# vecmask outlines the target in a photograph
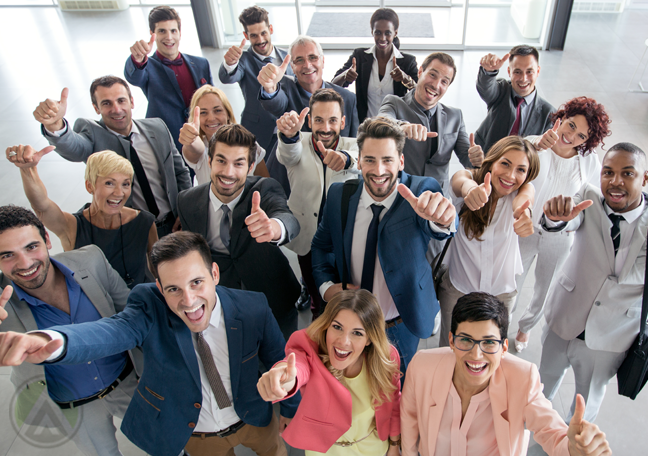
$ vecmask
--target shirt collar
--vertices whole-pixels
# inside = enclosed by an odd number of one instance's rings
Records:
[[[135,122],[131,120],[131,133],[134,134],[140,134],[140,132]],[[116,136],[123,137],[128,138],[122,134],[115,131],[106,126],[106,129]]]
[[[398,59],[403,58],[403,55],[396,46],[392,45],[392,54],[390,58],[390,59],[395,56]],[[375,44],[369,48],[364,52],[368,54],[373,54],[374,58],[376,58],[376,46]]]
[[[66,280],[66,284],[69,288],[77,283],[74,278],[74,272],[56,260],[50,257],[51,266],[57,268],[64,276]],[[37,305],[48,304],[29,294],[25,291],[19,286],[12,282],[12,285],[16,294],[18,298],[25,301],[29,304],[33,306],[39,306]],[[51,270],[47,273],[54,273]]]
[[[162,55],[157,49],[155,53],[157,55],[158,59],[162,62],[164,62],[163,58],[164,59],[167,60],[171,60]],[[180,58],[182,58],[183,64],[184,62],[184,60],[182,55],[179,51],[177,58],[172,61],[174,61]]]
[[[419,109],[429,117],[434,116],[436,112],[438,105],[438,101],[433,107],[428,110],[426,110],[423,106],[418,103],[415,97],[413,95],[412,100]]]
[[[372,204],[381,205],[385,207],[387,211],[390,209],[398,195],[397,187],[400,182],[400,179],[397,179],[392,192],[387,198],[379,202],[374,199],[368,192],[363,182],[363,187],[359,202],[359,205],[364,209],[368,209]]]
[[[312,93],[309,92],[305,89],[299,84],[298,80],[295,79],[296,82],[299,87],[310,97],[312,96]],[[320,88],[325,88],[325,82],[323,78],[322,85]]]
[[[270,54],[266,56],[264,56],[260,54],[255,51],[254,50],[253,45],[251,48],[254,55],[255,55],[262,61],[269,57],[272,57],[273,52],[277,58],[280,57],[274,46],[274,44],[272,50]]]
[[[242,195],[244,191],[241,191],[238,196],[228,203],[223,203],[214,193],[211,189],[212,184],[210,184],[209,192],[209,196],[211,204],[215,211],[218,211],[224,204],[229,207],[231,213],[240,200]]]
[[[643,212],[644,207],[645,203],[644,196],[642,193],[642,200],[638,207],[630,211],[622,213],[616,212],[611,209],[605,202],[604,204],[604,208],[607,215],[614,214],[621,216],[629,223],[633,223],[636,219],[640,217]]]
[[[531,105],[536,97],[537,89],[534,88],[534,91],[530,94],[521,98],[524,98],[525,102],[527,105]],[[516,99],[521,97],[515,93],[512,89],[512,94],[514,102]]]
[[[215,293],[216,297],[216,302],[213,310],[210,317],[210,321],[209,326],[212,326],[217,329],[220,325],[221,317],[222,310],[218,293]]]

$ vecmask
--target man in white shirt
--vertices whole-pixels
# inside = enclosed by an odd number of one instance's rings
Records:
[[[641,191],[648,181],[645,153],[633,144],[619,143],[610,148],[603,159],[600,189],[586,183],[574,198],[559,196],[546,201],[541,224],[546,231],[566,230],[575,232],[573,248],[562,269],[554,279],[548,294],[545,307],[546,326],[543,333],[543,348],[540,369],[541,378],[548,399],[552,400],[558,390],[567,369],[573,366],[576,385],[570,416],[574,411],[576,394],[581,393],[586,401],[585,420],[592,421],[596,418],[609,381],[616,373],[638,333],[644,283],[648,213],[645,194]]]

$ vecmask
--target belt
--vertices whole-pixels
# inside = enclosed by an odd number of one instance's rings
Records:
[[[61,402],[53,401],[62,409],[72,409],[89,403],[98,399],[102,399],[115,389],[116,389],[120,382],[124,380],[133,370],[133,365],[130,358],[127,355],[127,361],[125,366],[118,378],[110,385],[108,387],[89,397],[69,402]]]
[[[174,225],[173,224],[175,223],[176,217],[174,216],[172,211],[170,211],[161,219],[155,221],[156,226],[164,226],[168,224]]]
[[[374,433],[375,431],[376,433],[376,428],[374,428],[365,436],[357,440],[349,442],[344,441],[342,442],[334,442],[334,446],[335,445],[343,447],[349,447],[360,442],[364,440]]]
[[[217,436],[223,438],[231,435],[235,433],[243,427],[245,426],[245,423],[241,420],[236,423],[220,431],[216,432],[210,432],[206,433],[194,432],[191,437],[196,437],[204,439],[208,437],[212,437]]]
[[[402,323],[403,320],[402,320],[401,316],[399,316],[395,318],[387,321],[385,323],[385,328],[389,328],[397,325],[401,323]]]

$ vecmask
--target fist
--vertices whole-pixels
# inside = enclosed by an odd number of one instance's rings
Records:
[[[286,112],[276,121],[277,129],[286,138],[292,138],[296,136],[303,126],[309,110],[308,106],[301,111],[299,115],[294,111]]]
[[[47,130],[52,132],[60,130],[64,128],[65,124],[63,120],[66,112],[68,95],[69,93],[68,88],[64,88],[61,93],[60,101],[58,101],[47,99],[39,104],[33,113],[36,120],[44,126]]]
[[[417,198],[405,184],[398,184],[398,190],[401,196],[408,201],[414,210],[420,217],[443,227],[447,227],[455,220],[456,214],[456,210],[449,199],[445,198],[442,193],[437,193],[429,191],[425,191]]]
[[[148,43],[144,40],[140,40],[136,42],[130,49],[132,57],[136,62],[141,63],[145,60],[150,53],[152,49],[153,44],[155,41],[156,37],[155,33],[153,33]]]
[[[497,55],[489,53],[480,60],[480,64],[485,70],[490,72],[499,70],[508,59],[510,54],[504,55],[501,59],[497,57]]]
[[[243,52],[243,48],[247,39],[244,38],[239,46],[234,46],[230,47],[224,57],[225,63],[230,66],[233,66],[237,64]]]
[[[6,151],[7,159],[18,167],[21,168],[31,168],[37,166],[43,156],[55,149],[55,146],[48,146],[37,152],[29,145],[23,146],[22,144],[21,145],[8,147]]]
[[[355,56],[352,60],[352,66],[348,69],[346,70],[345,74],[345,78],[346,82],[351,83],[352,83],[357,79],[356,62]]]
[[[484,182],[477,186],[473,186],[464,197],[464,204],[472,211],[476,211],[483,207],[488,202],[491,191],[491,175],[489,171],[484,177]]]
[[[482,164],[484,159],[484,154],[482,149],[480,145],[476,145],[474,139],[474,133],[471,133],[469,138],[470,140],[470,146],[468,150],[468,156],[471,163],[475,168],[479,168]]]
[[[276,92],[278,83],[284,75],[290,60],[290,53],[284,59],[282,65],[278,67],[271,63],[266,64],[261,70],[257,78],[258,81],[267,93],[271,94]]]
[[[567,197],[560,195],[546,201],[543,207],[543,210],[546,217],[555,222],[564,221],[562,222],[567,222],[575,218],[580,212],[593,204],[593,201],[589,200],[585,200],[577,205],[575,205],[572,197]]]
[[[523,237],[527,237],[534,233],[533,222],[531,217],[530,206],[531,202],[527,200],[520,206],[514,210],[514,231],[518,236]]]
[[[553,127],[544,133],[541,138],[537,142],[537,147],[542,150],[551,149],[557,142],[559,138],[557,131],[561,123],[561,119],[557,119]]]
[[[194,110],[192,122],[188,122],[184,124],[180,131],[179,138],[179,142],[184,146],[190,146],[200,135],[200,107],[196,106]]]

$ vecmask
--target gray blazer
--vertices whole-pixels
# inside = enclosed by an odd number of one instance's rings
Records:
[[[73,130],[68,127],[68,131],[59,137],[48,135],[42,125],[41,132],[49,143],[56,146],[56,152],[67,160],[74,162],[86,162],[89,156],[95,152],[106,150],[111,150],[124,157],[130,161],[130,143],[124,138],[111,133],[106,127],[103,122],[80,118],[75,123]],[[177,195],[182,191],[191,187],[189,172],[176,148],[172,137],[165,123],[158,117],[149,119],[133,120],[140,131],[150,143],[158,161],[159,168],[162,172],[162,181],[165,188],[172,211],[177,217]],[[127,204],[132,206],[132,193]]]
[[[639,328],[646,262],[646,239],[648,227],[648,204],[645,204],[632,238],[627,258],[619,276],[615,276],[615,259],[613,243],[610,233],[612,225],[604,209],[604,200],[599,189],[587,182],[574,197],[575,204],[592,199],[593,205],[583,211],[573,220],[559,228],[575,232],[574,242],[570,253],[563,267],[555,276],[547,296],[545,308],[545,318],[552,331],[565,340],[573,340],[585,329],[585,341],[589,349],[620,353],[628,349],[639,333]],[[541,221],[543,228],[547,229],[546,220],[543,214]],[[644,194],[644,202],[648,201],[648,195]]]
[[[405,162],[404,172],[412,175],[433,177],[437,180],[446,194],[449,186],[449,164],[453,150],[465,168],[472,168],[468,155],[470,144],[465,128],[461,110],[438,103],[436,113],[438,140],[438,147],[436,153],[431,151],[432,139],[421,141],[407,140],[404,148]],[[401,98],[394,95],[387,95],[384,99],[378,115],[411,123],[421,124],[430,129],[428,117],[414,99],[415,91],[414,89]]]
[[[496,79],[497,72],[489,73],[480,67],[477,80],[477,90],[482,100],[486,102],[488,110],[487,115],[475,133],[475,143],[481,146],[485,155],[494,143],[508,135],[516,118],[516,107],[513,100],[511,82],[505,79]],[[519,135],[523,137],[534,135],[541,135],[552,127],[551,114],[556,111],[554,107],[536,93],[534,105],[530,107],[529,117]]]
[[[106,259],[102,251],[96,245],[87,245],[82,248],[58,254],[52,257],[73,271],[75,279],[102,317],[109,317],[123,310],[127,303],[127,298],[130,291],[123,280]],[[24,301],[19,299],[15,291],[5,307],[9,317],[0,326],[0,331],[12,331],[22,333],[39,329],[28,304]],[[12,369],[11,380],[16,387],[31,379],[44,377],[43,366],[25,363]],[[135,351],[131,356],[138,372],[142,372],[143,366],[141,352]],[[3,291],[7,285],[11,285],[11,281],[0,272],[0,285]]]
[[[270,153],[270,146],[274,144],[274,133],[277,117],[271,113],[263,109],[258,98],[260,87],[257,77],[262,68],[266,65],[253,51],[251,46],[242,55],[234,72],[229,74],[222,63],[218,74],[220,81],[224,84],[238,83],[245,99],[245,106],[241,115],[240,123],[257,137],[257,142]],[[275,47],[282,60],[287,55],[287,51]],[[292,69],[288,66],[286,74],[293,75]]]

